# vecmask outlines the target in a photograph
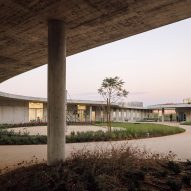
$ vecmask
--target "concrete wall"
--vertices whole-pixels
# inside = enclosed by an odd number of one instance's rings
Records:
[[[21,101],[17,101],[13,100],[14,101],[1,101],[0,104],[0,124],[7,123],[11,124],[18,123],[24,123],[29,122],[29,115],[28,102]]]
[[[151,118],[152,116],[152,112],[151,114],[148,110],[136,109],[122,108],[124,109],[118,108],[120,109],[113,110],[113,121],[119,122],[132,121],[138,121],[148,117],[148,112]]]
[[[12,99],[14,100],[1,100],[0,103],[0,124],[7,123],[11,124],[15,123],[25,123],[29,122],[29,102],[27,101],[22,101],[16,100]],[[118,122],[133,121],[137,121],[142,119],[148,116],[149,111],[147,110],[138,109],[120,108],[111,108],[111,119],[114,121]],[[93,106],[93,111],[95,111],[95,120],[98,121],[107,121],[106,109],[99,106]],[[77,108],[76,105],[72,104],[68,104],[67,108],[68,112],[69,119],[68,120],[77,122],[79,120],[76,120],[77,115],[74,114],[74,112]],[[43,103],[43,122],[47,122],[47,103]],[[86,106],[87,111],[85,111],[86,116],[84,121],[89,122],[90,120],[90,115],[89,110],[90,110],[89,106],[90,105]],[[191,113],[189,113],[188,116],[191,121]]]

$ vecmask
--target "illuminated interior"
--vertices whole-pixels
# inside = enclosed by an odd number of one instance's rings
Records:
[[[85,112],[86,110],[86,106],[84,105],[77,105],[77,107],[78,117],[81,122],[85,122],[86,115],[85,117],[86,114]]]
[[[31,102],[29,102],[29,121],[33,122],[33,121],[37,122],[41,122],[43,119],[43,103]]]

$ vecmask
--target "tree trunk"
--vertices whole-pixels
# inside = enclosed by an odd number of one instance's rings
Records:
[[[107,97],[107,105],[106,109],[107,121],[107,126],[109,130],[109,102]]]

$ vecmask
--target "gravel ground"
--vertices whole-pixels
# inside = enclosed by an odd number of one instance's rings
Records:
[[[38,135],[36,134],[43,135],[47,135],[47,126],[38,126],[34,127],[25,127],[13,128],[7,129],[5,130],[11,131],[25,133],[29,133],[31,135]],[[80,132],[93,131],[97,131],[101,130],[103,131],[107,131],[107,128],[106,127],[92,126],[91,125],[87,126],[74,126],[70,125],[72,126],[67,126],[66,131],[66,135],[70,135],[72,131],[73,132]]]

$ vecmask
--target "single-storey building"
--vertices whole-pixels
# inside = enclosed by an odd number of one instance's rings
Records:
[[[153,114],[154,112],[158,112],[158,116],[160,116],[161,114],[162,121],[165,121],[165,114],[167,113],[171,113],[171,114],[175,113],[176,117],[176,121],[180,122],[183,121],[191,121],[191,103],[187,102],[182,102],[184,103],[178,103],[174,104],[176,103],[166,104],[160,104],[156,105],[148,106],[148,108],[153,110]],[[168,112],[169,111],[171,112]]]
[[[44,98],[32,97],[16,95],[0,92],[0,124],[4,124],[6,123],[10,124],[25,123],[36,121],[47,122],[47,99]],[[67,121],[74,122],[84,122],[105,121],[107,120],[106,109],[107,105],[105,101],[76,100],[67,99]],[[127,103],[113,103],[111,106],[111,117],[112,121],[138,121],[152,116],[152,109],[147,109],[149,108],[143,107],[143,102],[131,102]]]
[[[142,102],[129,102],[125,103],[111,103],[111,120],[116,122],[135,121],[139,121],[150,118],[150,119],[154,119],[158,118],[158,121],[162,121],[169,120],[169,115],[173,114],[174,117],[173,120],[180,121],[191,121],[191,104],[186,102],[175,104],[161,104],[144,107]],[[47,122],[47,99],[45,98],[33,97],[17,95],[1,92],[0,93],[0,124],[13,124],[35,122]],[[82,123],[86,123],[98,121],[107,121],[107,115],[106,108],[107,110],[107,105],[105,101],[79,100],[75,100],[67,99],[67,121],[75,123],[79,122]]]

